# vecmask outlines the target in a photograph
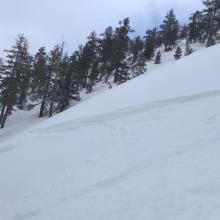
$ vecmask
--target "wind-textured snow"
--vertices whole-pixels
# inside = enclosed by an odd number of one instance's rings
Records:
[[[15,127],[7,127],[14,132],[0,131],[0,135],[3,139],[0,143],[0,220],[101,220],[141,220],[145,219],[156,220],[220,220],[220,214],[220,77],[219,62],[220,44],[208,49],[204,49],[178,61],[162,65],[129,82],[97,95],[50,119],[36,122],[32,126],[28,123],[26,129],[15,135]]]

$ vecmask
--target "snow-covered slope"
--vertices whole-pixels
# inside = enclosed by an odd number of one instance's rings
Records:
[[[119,109],[157,101],[167,99],[194,94],[203,92],[216,90],[220,89],[219,81],[220,77],[220,71],[218,67],[220,50],[220,45],[207,49],[201,49],[196,53],[192,54],[191,56],[185,57],[178,61],[174,61],[170,63],[161,64],[156,69],[150,70],[144,75],[141,76],[111,90],[94,97],[87,101],[66,111],[65,113],[54,117],[51,121],[51,123],[57,123],[72,119],[93,115],[97,115],[114,111]]]
[[[220,44],[208,49],[204,49],[192,55],[172,63],[162,65],[142,76],[122,85],[91,98],[59,115],[31,126],[16,136],[12,133],[0,143],[0,219],[4,220],[19,219],[50,220],[71,219],[84,220],[141,220],[145,219],[158,220],[184,220],[188,219],[199,220],[211,219],[216,220],[220,219],[220,131],[220,78],[219,61]]]

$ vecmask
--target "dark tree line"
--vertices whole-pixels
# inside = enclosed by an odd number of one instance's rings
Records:
[[[7,56],[4,62],[0,58],[0,127],[3,128],[7,118],[15,109],[28,110],[40,104],[39,117],[51,116],[56,113],[62,112],[70,106],[71,102],[80,100],[80,90],[85,89],[87,93],[91,93],[96,83],[101,82],[110,84],[114,83],[118,85],[142,74],[146,71],[147,62],[154,60],[155,64],[161,64],[161,52],[156,50],[163,45],[165,52],[175,49],[174,59],[180,59],[183,54],[182,48],[177,47],[177,42],[186,38],[185,56],[190,55],[193,51],[190,44],[196,42],[205,43],[207,47],[215,44],[220,38],[220,0],[203,0],[204,10],[197,11],[190,16],[188,24],[181,25],[177,19],[173,9],[169,11],[161,25],[152,29],[146,30],[146,36],[142,37],[138,36],[131,38],[131,33],[134,32],[130,25],[129,17],[122,20],[116,28],[108,27],[100,36],[93,31],[89,36],[85,45],[80,45],[78,49],[73,54],[69,55],[64,50],[64,44],[55,46],[48,54],[43,46],[35,55],[31,56],[28,50],[28,43],[23,35],[18,36],[15,44],[10,50],[6,50]]]

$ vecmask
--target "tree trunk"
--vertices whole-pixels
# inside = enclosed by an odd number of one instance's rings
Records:
[[[7,106],[5,111],[3,115],[3,117],[1,121],[1,128],[4,128],[6,120],[8,115],[11,110],[10,106]]]
[[[41,104],[39,116],[39,118],[44,117],[45,101],[44,99]]]
[[[106,74],[105,83],[108,83],[109,78],[111,75],[112,74],[110,64],[108,64],[106,68],[107,68]]]
[[[0,124],[1,124],[4,114],[6,106],[4,105],[3,105],[0,116]]]
[[[49,88],[50,83],[51,79],[52,72],[54,65],[55,59],[53,56],[52,62],[50,66],[49,72],[48,74],[46,83],[44,88],[42,102],[39,115],[39,118],[44,117],[44,113],[46,101],[45,99],[46,99]]]
[[[114,80],[114,83],[117,83],[119,78],[118,72],[118,68],[116,68]]]
[[[49,113],[49,117],[52,117],[53,113],[53,103],[54,105],[53,100],[50,104]]]

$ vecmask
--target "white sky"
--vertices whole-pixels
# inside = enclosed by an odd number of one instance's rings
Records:
[[[106,26],[116,26],[119,20],[123,19],[125,17],[131,17],[132,26],[136,31],[137,34],[143,35],[146,29],[159,24],[169,9],[174,8],[179,20],[183,21],[194,11],[202,7],[201,0],[105,0],[21,0],[0,0],[1,13],[0,14],[0,26],[2,30],[0,37],[0,54],[2,55],[3,49],[7,49],[14,44],[14,40],[18,34],[23,33],[28,39],[32,52],[34,52],[41,46],[45,46],[49,51],[56,43],[61,42],[63,38],[68,48],[71,50],[76,49],[79,44],[84,43],[86,38],[93,29],[98,33],[102,33]]]

